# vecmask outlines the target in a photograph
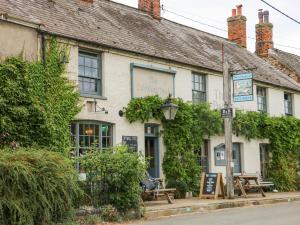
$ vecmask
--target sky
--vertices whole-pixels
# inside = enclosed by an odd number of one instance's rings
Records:
[[[251,39],[251,38],[255,38],[255,24],[258,23],[258,9],[270,10],[270,22],[274,24],[273,35],[274,47],[295,54],[300,55],[300,25],[284,16],[267,5],[260,0],[161,0],[161,3],[166,10],[162,12],[163,17],[173,21],[199,29],[213,34],[227,38],[227,32],[222,30],[228,30],[227,29],[227,19],[231,14],[231,9],[235,8],[236,5],[243,4],[243,13],[247,18],[247,36],[251,37],[247,39],[247,47],[251,52],[255,52],[255,40]],[[300,4],[300,0],[265,0],[269,3],[300,22],[300,13],[299,15]],[[132,6],[137,8],[138,0],[113,0],[113,1]],[[213,28],[210,26],[214,26],[220,28],[221,30]],[[204,23],[210,25],[209,26],[204,25],[200,23]],[[290,46],[294,48],[285,47],[283,46]],[[175,15],[174,13],[181,15],[182,16]]]

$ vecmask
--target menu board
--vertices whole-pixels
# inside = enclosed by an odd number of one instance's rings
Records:
[[[138,143],[137,138],[138,140],[137,136],[122,136],[122,143],[123,145],[127,145],[129,148],[130,149],[136,152],[138,151]]]
[[[220,173],[203,173],[202,175],[200,187],[200,198],[218,198],[218,197],[220,193],[223,198],[225,197],[223,180],[222,179],[222,174]]]
[[[217,173],[206,173],[205,176],[204,184],[203,189],[203,194],[208,195],[214,195],[216,191],[216,187],[218,175]]]

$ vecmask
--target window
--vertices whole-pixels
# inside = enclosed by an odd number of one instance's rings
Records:
[[[95,122],[89,121],[91,122],[76,121],[78,122],[73,122],[71,125],[71,141],[72,147],[74,151],[73,154],[78,156],[82,155],[88,150],[92,148],[94,148],[99,149],[99,150],[108,148],[112,146],[113,142],[112,129],[112,125],[110,124]]]
[[[100,60],[100,56],[96,55],[97,54],[92,54],[80,52],[79,55],[79,89],[81,94],[84,95],[102,95],[101,84],[101,77]]]
[[[192,74],[192,93],[193,103],[196,104],[204,102],[206,102],[206,77],[205,75],[197,74]]]
[[[257,87],[257,101],[258,111],[265,112],[267,112],[267,99],[266,88],[261,87]]]
[[[290,93],[284,93],[284,102],[285,114],[288,115],[293,115],[293,101],[292,94]]]

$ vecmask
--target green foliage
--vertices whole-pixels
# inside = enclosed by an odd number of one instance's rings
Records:
[[[186,103],[180,99],[173,99],[173,102],[179,106],[179,108],[174,121],[166,121],[160,108],[160,107],[164,101],[157,96],[153,96],[149,97],[133,99],[128,105],[126,109],[126,117],[130,122],[139,121],[144,122],[152,118],[161,120],[163,127],[162,135],[167,149],[166,150],[163,161],[163,169],[167,179],[167,181],[174,181],[187,184],[188,190],[194,190],[196,185],[199,183],[199,177],[201,173],[201,169],[197,160],[197,152],[201,146],[205,137],[221,133],[223,124],[218,111],[211,110],[208,104],[201,104],[197,105]]]
[[[268,115],[255,112],[249,112],[245,113],[241,112],[237,112],[237,116],[234,120],[233,127],[234,132],[238,135],[242,135],[250,139],[257,138],[265,138],[269,140],[270,144],[270,149],[272,153],[272,159],[269,170],[270,171],[270,175],[276,186],[276,188],[282,191],[291,191],[296,189],[297,173],[297,162],[299,159],[300,151],[300,120],[292,116],[274,117],[266,116]]]
[[[176,199],[180,199],[185,198],[186,194],[189,190],[189,189],[186,183],[182,182],[183,181],[169,180],[166,186],[168,188],[176,188],[176,190],[174,194],[174,198]]]
[[[81,192],[78,183],[78,176],[73,167],[71,162],[60,154],[48,151],[29,149],[12,152],[6,150],[2,150],[0,156],[0,224],[11,225],[33,225],[50,224],[53,222],[58,222],[66,217],[69,212],[72,212],[72,208],[76,199],[80,196]]]
[[[163,163],[164,172],[168,181],[187,184],[188,190],[193,190],[199,181],[200,169],[197,162],[197,155],[194,153],[198,151],[205,137],[222,133],[223,124],[218,111],[211,110],[207,104],[194,105],[183,102],[181,99],[172,99],[179,107],[175,120],[170,122],[165,120],[159,106],[164,102],[157,96],[150,97],[133,99],[128,105],[126,109],[126,118],[131,122],[139,121],[144,122],[152,118],[161,120],[163,127],[162,135],[167,149],[164,156]],[[234,132],[237,136],[241,135],[249,139],[268,139],[270,143],[270,148],[273,155],[272,161],[269,169],[271,177],[275,184],[277,189],[284,191],[296,190],[297,181],[298,177],[297,172],[297,161],[300,157],[300,120],[290,116],[276,117],[271,117],[264,113],[252,112],[245,113],[238,111],[236,117],[233,122],[233,128]]]
[[[156,95],[157,96],[150,96],[143,98],[135,98],[131,100],[125,110],[126,117],[130,123],[134,122],[138,120],[142,122],[148,121],[150,118],[158,119],[162,118],[163,115],[160,109],[160,107],[163,103],[163,101],[160,97]]]
[[[9,145],[13,140],[25,147],[36,146],[41,146],[51,150],[60,151],[68,150],[69,145],[69,123],[80,110],[78,106],[79,100],[79,94],[75,91],[74,86],[69,83],[64,75],[65,67],[61,61],[67,50],[58,44],[56,40],[52,39],[47,46],[46,67],[41,61],[35,62],[28,62],[20,58],[9,58],[0,64],[0,148]]]
[[[240,111],[236,111],[236,116],[233,121],[233,127],[234,131],[237,136],[242,135],[249,139],[258,138],[266,138],[266,135],[265,130],[266,126],[267,114],[263,113],[251,112],[247,112],[247,116],[245,118],[245,114]]]
[[[137,153],[133,153],[125,146],[118,146],[114,148],[106,150],[102,152],[96,151],[88,153],[79,160],[87,175],[87,179],[85,183],[86,194],[90,197],[90,202],[87,203],[97,207],[107,205],[111,205],[116,208],[121,212],[125,212],[129,209],[135,209],[139,210],[141,192],[140,181],[145,177],[145,165],[141,160]]]

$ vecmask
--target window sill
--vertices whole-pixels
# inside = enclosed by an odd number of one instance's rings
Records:
[[[107,97],[103,96],[95,95],[81,94],[80,93],[80,97],[87,98],[97,99],[102,100],[107,100]]]
[[[285,113],[285,116],[294,116],[294,114]]]

